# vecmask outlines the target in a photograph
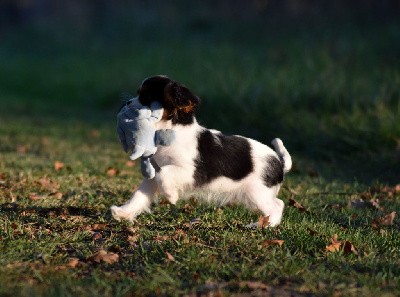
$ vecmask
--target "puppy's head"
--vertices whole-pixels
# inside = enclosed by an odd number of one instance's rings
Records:
[[[178,124],[187,125],[193,123],[194,114],[201,100],[195,95],[185,86],[165,76],[154,76],[144,80],[138,91],[139,102],[143,105],[149,106],[154,101],[160,102],[164,109],[163,120],[172,120],[172,124]]]

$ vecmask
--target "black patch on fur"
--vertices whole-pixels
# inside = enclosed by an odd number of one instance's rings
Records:
[[[242,179],[249,175],[253,170],[254,167],[251,155],[251,147],[248,141],[244,138],[237,136],[226,136],[222,134],[215,134],[207,130],[205,130],[198,134],[198,147],[199,155],[195,161],[196,170],[194,174],[195,184],[197,186],[202,186],[221,176],[229,178],[237,181]]]
[[[149,107],[153,101],[159,101],[169,115],[167,119],[172,121],[172,124],[189,125],[194,122],[194,114],[199,103],[200,99],[187,88],[181,84],[165,76],[154,76],[145,80],[138,91],[139,99],[140,103]],[[180,108],[187,106],[190,102],[195,107],[189,112]],[[167,86],[170,93],[167,95],[165,91]]]
[[[165,109],[164,94],[164,90],[167,84],[171,82],[170,78],[163,76],[154,76],[145,80],[138,91],[139,98],[139,102],[143,105],[150,106],[153,101],[159,101]]]
[[[272,187],[278,184],[282,183],[284,175],[283,169],[283,165],[280,160],[273,156],[268,156],[266,159],[266,163],[263,175],[263,179],[266,186],[268,187]]]

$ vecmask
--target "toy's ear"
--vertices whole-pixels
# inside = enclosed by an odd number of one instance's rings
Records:
[[[174,114],[178,113],[182,113],[191,114],[195,112],[201,100],[195,95],[186,87],[179,83],[175,81],[170,81],[166,86],[164,90],[164,96],[166,108],[171,110],[170,111]]]

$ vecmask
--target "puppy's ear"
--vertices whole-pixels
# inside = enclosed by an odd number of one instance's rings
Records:
[[[195,95],[187,88],[179,83],[174,81],[170,81],[166,86],[164,90],[165,103],[167,108],[171,109],[172,112],[182,112],[187,114],[195,112],[200,102],[200,98]]]

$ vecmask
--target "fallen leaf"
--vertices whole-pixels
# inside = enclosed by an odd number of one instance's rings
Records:
[[[391,198],[396,194],[400,193],[400,184],[398,184],[392,187],[388,186],[372,188],[370,191],[373,193],[380,194],[387,194],[385,195],[389,198]],[[379,195],[382,197],[385,197],[381,195]]]
[[[316,231],[310,228],[307,228],[307,230],[311,236],[315,236],[320,234]]]
[[[113,177],[117,175],[119,172],[119,170],[115,168],[109,167],[106,171],[106,172],[109,177]]]
[[[187,233],[186,233],[181,229],[176,229],[174,235],[173,234],[173,239],[178,240],[179,240],[183,239],[187,237]]]
[[[59,189],[60,188],[60,184],[57,183],[52,181],[52,180],[47,177],[43,177],[39,179],[38,182],[41,186],[43,190],[47,190],[54,191]]]
[[[158,233],[157,236],[153,239],[156,241],[160,243],[165,241],[170,240],[170,237],[167,235],[160,236]]]
[[[339,235],[335,234],[334,235],[331,239],[331,244],[327,246],[326,247],[326,251],[331,252],[335,252],[339,251],[342,243],[341,241],[338,241],[338,236]]]
[[[354,246],[350,241],[345,241],[343,246],[343,250],[344,254],[348,254],[352,253],[356,255],[358,255],[358,251],[357,250]]]
[[[89,136],[95,138],[99,138],[101,134],[99,130],[94,129],[90,131]]]
[[[264,228],[269,227],[269,216],[260,216],[258,222],[258,228]]]
[[[369,202],[371,205],[372,206],[378,210],[381,210],[382,208],[379,203],[379,199],[374,199],[374,198],[369,201]]]
[[[68,263],[65,265],[71,268],[73,268],[77,267],[77,266],[80,262],[78,258],[70,258]]]
[[[307,211],[305,207],[300,203],[294,199],[292,198],[290,198],[289,201],[289,206],[292,206],[296,208],[301,212],[305,212]]]
[[[97,241],[102,239],[102,234],[99,232],[94,232],[92,236],[92,240]]]
[[[29,199],[33,201],[35,201],[40,199],[43,198],[36,193],[30,193],[29,195]]]
[[[54,164],[54,169],[57,171],[59,171],[64,168],[64,163],[60,161],[55,161]]]
[[[13,269],[22,267],[30,265],[26,262],[13,262],[11,263],[10,263],[5,266],[6,268],[10,268]]]
[[[100,251],[91,256],[87,258],[87,261],[95,263],[99,263],[104,262],[110,264],[111,264],[115,263],[119,261],[119,255],[115,253],[110,252],[110,253],[104,250],[100,250]]]
[[[126,162],[126,166],[129,167],[134,167],[135,165],[135,161],[129,160]]]
[[[134,227],[131,226],[127,228],[127,230],[130,234],[135,235],[140,228],[136,226]]]
[[[275,245],[282,246],[284,242],[284,240],[280,240],[274,239],[272,240],[265,240],[262,244],[263,247],[267,247],[273,245]]]
[[[175,262],[175,258],[168,252],[165,252],[168,260],[172,262]]]
[[[140,236],[138,235],[128,235],[128,238],[127,238],[130,244],[135,244],[138,240]]]
[[[193,208],[190,204],[186,204],[183,206],[183,209],[186,213],[190,213],[193,209]]]
[[[17,152],[21,154],[26,154],[29,150],[28,146],[24,145],[18,145],[16,149]]]
[[[389,225],[393,225],[396,214],[396,212],[394,211],[390,213],[379,219],[379,224],[382,225],[386,226]]]
[[[106,230],[107,226],[105,223],[97,223],[92,225],[91,224],[91,229],[94,230]]]
[[[50,193],[49,196],[51,196],[57,199],[61,199],[63,197],[63,193],[59,192],[52,192],[54,193]]]
[[[239,287],[243,288],[246,287],[249,289],[254,290],[265,290],[269,288],[268,286],[261,282],[251,281],[240,281],[239,283]]]
[[[41,144],[44,146],[48,146],[50,145],[50,141],[48,137],[42,137],[41,140]]]
[[[381,191],[385,193],[391,193],[389,192],[396,193],[400,193],[400,184],[398,184],[392,187],[387,186],[382,188]]]

